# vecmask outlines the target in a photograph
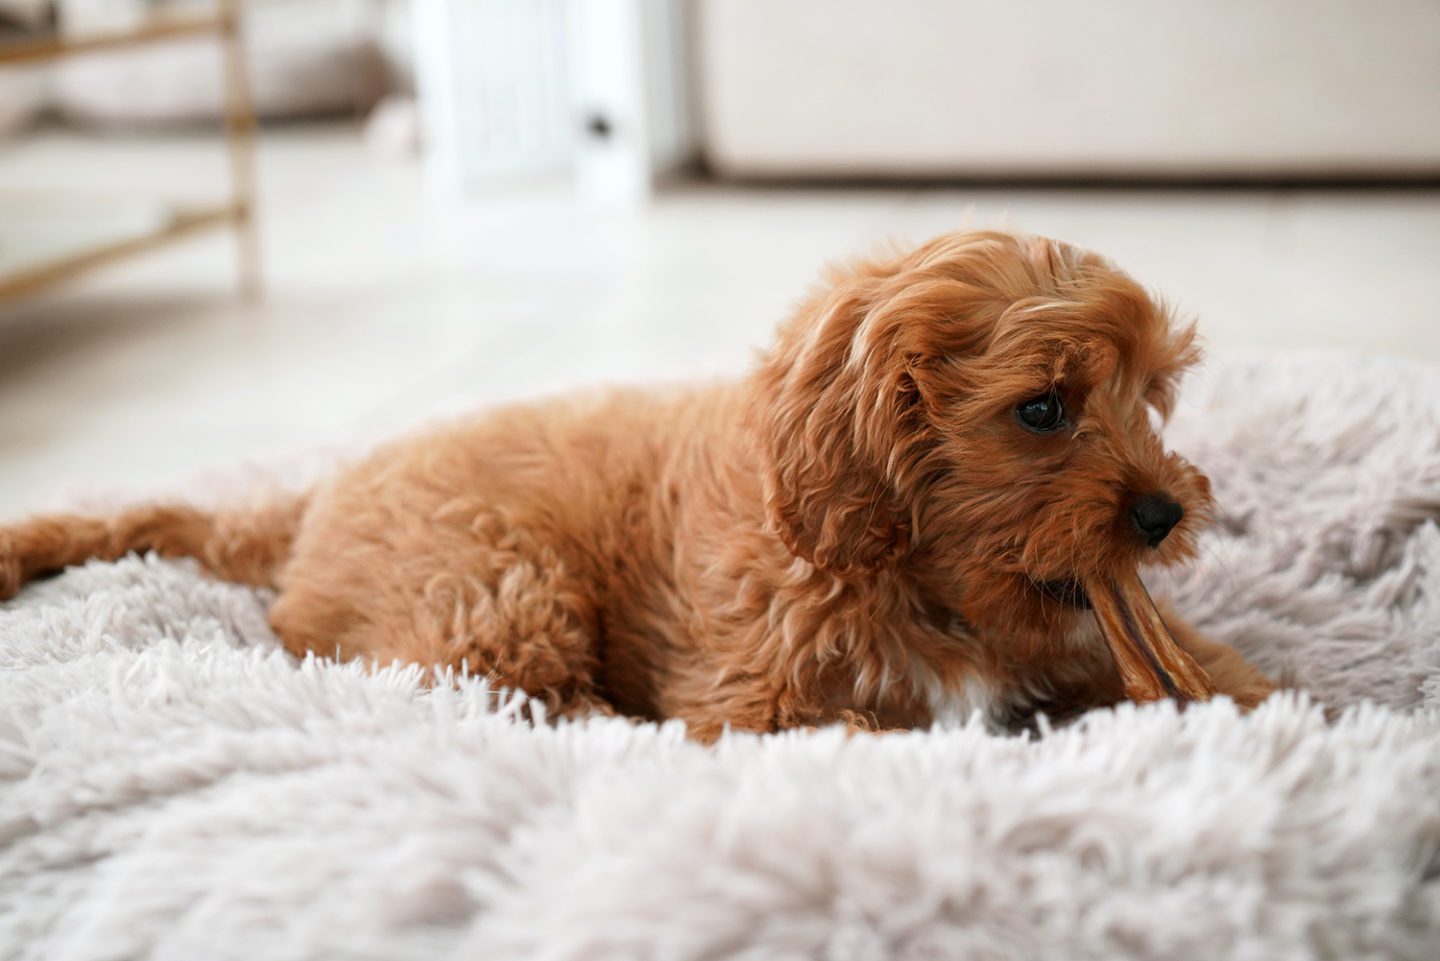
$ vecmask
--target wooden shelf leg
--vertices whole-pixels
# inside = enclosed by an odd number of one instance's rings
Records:
[[[242,25],[237,0],[220,0],[226,95],[225,122],[232,186],[233,224],[236,234],[239,287],[241,295],[245,300],[257,300],[262,292],[262,261],[256,209],[256,117],[251,91]]]

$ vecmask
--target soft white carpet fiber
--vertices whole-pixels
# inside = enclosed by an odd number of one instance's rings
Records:
[[[418,672],[294,662],[279,651],[264,622],[265,598],[155,559],[89,566],[32,588],[0,611],[0,957],[40,959],[489,958],[543,959],[1236,958],[1440,958],[1440,379],[1425,369],[1394,363],[1315,359],[1226,362],[1190,390],[1170,437],[1213,475],[1223,515],[1193,570],[1153,581],[1196,621],[1309,693],[1276,698],[1246,718],[1221,701],[1179,714],[1166,705],[1099,713],[1037,739],[992,736],[979,727],[848,741],[834,732],[732,738],[711,749],[684,742],[681,729],[604,721],[534,729],[474,682],[422,691]]]

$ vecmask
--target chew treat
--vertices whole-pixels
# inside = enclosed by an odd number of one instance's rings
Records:
[[[1102,632],[1112,653],[1121,677],[1126,697],[1142,703],[1168,697],[1178,701],[1208,700],[1216,691],[1208,675],[1174,640],[1136,572],[1110,580],[1098,579],[1085,585]]]

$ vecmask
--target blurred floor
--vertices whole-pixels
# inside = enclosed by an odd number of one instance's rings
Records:
[[[74,493],[116,487],[137,490],[211,466],[390,433],[419,420],[500,400],[600,381],[669,379],[741,371],[824,260],[865,250],[888,238],[918,239],[965,224],[1010,226],[1057,236],[1104,251],[1199,321],[1212,348],[1323,346],[1440,360],[1440,301],[1432,292],[1440,237],[1440,191],[1360,190],[763,189],[697,185],[672,191],[645,213],[604,212],[577,206],[561,184],[514,185],[460,205],[427,198],[416,165],[374,157],[351,128],[295,128],[266,133],[261,156],[262,212],[268,291],[261,305],[247,306],[234,299],[230,238],[219,234],[115,268],[44,298],[0,308],[0,517],[13,516]],[[0,149],[0,184],[11,194],[82,182],[88,191],[145,189],[212,197],[225,181],[218,144],[203,138],[113,140],[51,134]]]

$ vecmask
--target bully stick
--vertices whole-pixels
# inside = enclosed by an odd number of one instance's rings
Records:
[[[1139,703],[1169,697],[1178,701],[1207,700],[1216,692],[1210,678],[1190,656],[1178,646],[1136,572],[1110,579],[1098,578],[1085,586],[1103,634],[1114,657],[1127,697]]]

